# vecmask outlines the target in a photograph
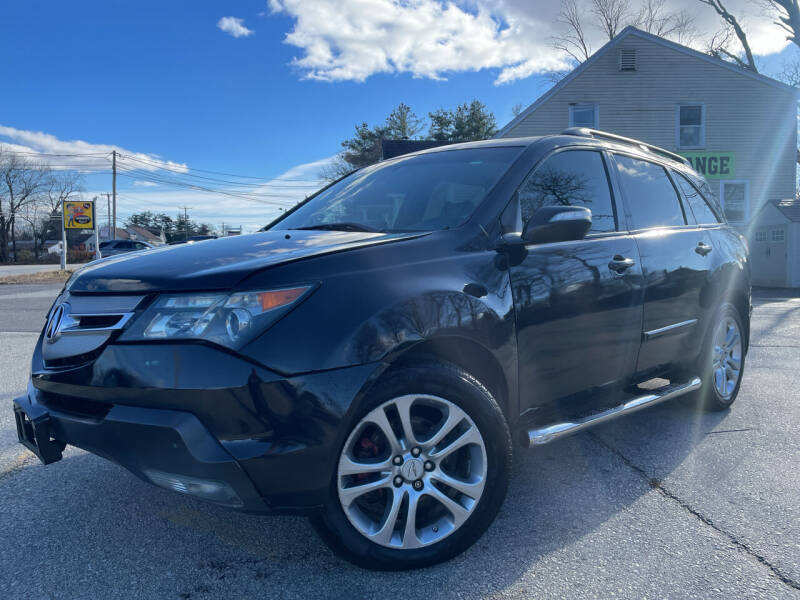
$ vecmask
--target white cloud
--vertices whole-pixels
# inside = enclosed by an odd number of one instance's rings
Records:
[[[325,184],[321,176],[336,157],[332,156],[320,160],[298,165],[265,182],[259,186],[246,189],[216,186],[222,193],[213,193],[187,189],[176,189],[160,184],[157,189],[121,188],[118,194],[118,217],[121,222],[133,213],[149,210],[174,216],[185,206],[190,206],[189,215],[192,220],[219,227],[223,222],[230,226],[241,226],[248,232],[255,231],[280,215],[282,211],[290,208]],[[99,191],[86,193],[88,198],[105,192]]]
[[[148,171],[156,171],[164,169],[185,173],[188,169],[186,164],[165,160],[153,154],[134,152],[118,146],[106,144],[95,144],[79,140],[61,140],[53,135],[45,133],[18,129],[0,125],[0,147],[19,153],[32,160],[53,165],[57,168],[72,168],[85,172],[110,169],[111,163],[111,152],[116,149],[118,156],[118,165],[121,169],[127,166]]]
[[[118,214],[121,222],[132,213],[147,210],[175,215],[181,206],[192,206],[191,216],[194,220],[217,225],[223,222],[235,225],[243,225],[252,230],[264,225],[324,185],[323,175],[336,158],[334,156],[298,165],[272,179],[258,180],[221,175],[193,173],[186,164],[165,160],[157,155],[131,151],[118,146],[103,144],[94,144],[79,140],[65,141],[47,133],[22,130],[0,125],[0,151],[12,151],[36,162],[49,164],[55,168],[71,169],[90,174],[111,169],[111,150],[118,151]],[[86,190],[83,197],[105,196],[107,188]]]
[[[299,48],[303,53],[291,62],[306,78],[330,81],[348,80],[361,81],[377,73],[408,73],[415,77],[442,79],[449,73],[490,69],[498,70],[496,83],[506,83],[538,73],[562,69],[567,66],[564,55],[552,48],[551,39],[558,31],[556,23],[561,1],[532,2],[527,0],[366,0],[268,0],[271,13],[282,13],[294,19],[294,28],[286,35],[285,43]],[[746,0],[729,0],[725,5],[746,27],[753,50],[758,56],[779,52],[787,44],[785,37],[758,3]],[[697,47],[702,48],[709,36],[721,27],[721,20],[710,7],[702,6],[695,0],[672,0],[667,9],[692,11],[698,33]],[[604,41],[600,28],[595,27],[588,9],[589,0],[578,0],[593,48],[599,48]]]
[[[252,35],[255,32],[245,27],[243,19],[230,16],[228,17],[223,17],[217,22],[217,27],[224,32],[227,33],[236,38],[245,37]]]

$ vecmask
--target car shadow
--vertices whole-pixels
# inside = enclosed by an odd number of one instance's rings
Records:
[[[534,572],[544,557],[583,538],[652,491],[647,478],[627,464],[623,449],[651,447],[660,478],[674,470],[703,438],[725,419],[726,413],[702,413],[693,402],[680,399],[534,450],[515,449],[513,476],[506,501],[495,523],[471,549],[448,563],[418,571],[395,573],[368,572],[335,557],[315,535],[306,520],[298,517],[269,517],[241,514],[156,488],[143,482],[116,465],[77,450],[69,450],[64,460],[46,468],[34,464],[6,479],[0,489],[4,512],[0,544],[13,543],[15,551],[5,557],[11,578],[36,578],[43,593],[100,597],[127,585],[133,596],[197,598],[243,594],[269,589],[281,597],[370,597],[388,594],[412,597],[424,582],[427,597],[445,596],[471,599],[497,594],[511,586],[525,573]],[[77,579],[63,578],[65,549]]]

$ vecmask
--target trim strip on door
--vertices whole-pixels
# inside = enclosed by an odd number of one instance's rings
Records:
[[[682,328],[689,327],[696,325],[698,320],[696,318],[684,321],[656,329],[644,332],[644,339],[647,341],[659,337],[673,333]]]

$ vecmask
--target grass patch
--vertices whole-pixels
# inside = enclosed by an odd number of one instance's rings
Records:
[[[74,271],[68,270],[63,271],[59,270],[54,270],[25,274],[0,276],[0,285],[5,284],[28,284],[51,283],[64,283]]]

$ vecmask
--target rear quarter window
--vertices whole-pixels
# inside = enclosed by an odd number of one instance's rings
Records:
[[[702,225],[719,223],[720,221],[715,212],[697,188],[682,174],[673,172],[674,178],[678,185],[698,224]]]
[[[614,155],[620,181],[630,213],[631,219],[630,227],[634,230],[685,225],[686,223],[678,194],[663,166],[655,163],[623,155]]]

